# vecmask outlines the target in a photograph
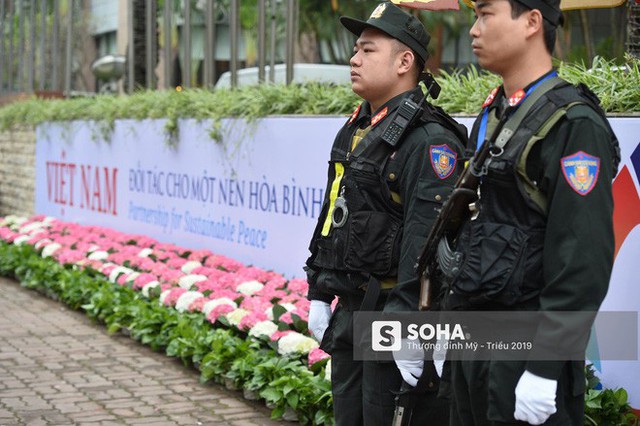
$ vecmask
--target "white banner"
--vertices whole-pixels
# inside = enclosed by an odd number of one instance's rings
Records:
[[[290,277],[304,277],[302,267],[308,255],[307,246],[323,202],[327,165],[332,139],[344,118],[272,118],[248,124],[240,120],[223,120],[221,124],[222,144],[209,137],[214,125],[210,122],[180,121],[178,143],[169,147],[164,129],[165,120],[117,121],[110,141],[101,140],[100,127],[83,122],[47,124],[37,128],[36,173],[36,211],[69,221],[107,226],[126,232],[146,235],[189,248],[207,248],[245,263],[280,272]]]
[[[189,248],[206,248],[246,263],[279,272],[290,278],[304,276],[302,267],[308,255],[308,244],[320,211],[325,189],[330,148],[335,135],[345,121],[345,117],[269,117],[252,123],[236,119],[222,120],[218,127],[210,121],[180,120],[176,146],[169,146],[164,129],[166,120],[117,121],[107,142],[99,125],[83,122],[45,124],[37,127],[36,166],[36,211],[68,221],[105,226],[130,233],[147,235],[164,242],[170,242]],[[622,164],[614,185],[616,240],[616,259],[609,292],[601,309],[607,311],[640,311],[640,288],[635,280],[640,276],[640,183],[640,117],[610,119],[622,147]],[[597,332],[588,352],[589,362],[593,362],[607,387],[626,387],[633,405],[640,408],[640,364],[636,361],[598,361]],[[211,138],[212,132],[221,135],[221,143]],[[472,118],[462,118],[461,122],[470,127]]]

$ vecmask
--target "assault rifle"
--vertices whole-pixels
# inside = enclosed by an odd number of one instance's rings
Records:
[[[480,150],[476,152],[465,169],[459,177],[452,192],[442,207],[426,241],[416,266],[416,271],[419,277],[421,288],[419,302],[419,309],[423,311],[431,309],[432,301],[432,278],[438,266],[438,245],[443,244],[450,244],[457,236],[461,227],[472,215],[471,205],[479,199],[477,192],[481,177],[484,173],[483,168],[495,141],[507,121],[511,107],[507,107],[490,138],[484,140]]]

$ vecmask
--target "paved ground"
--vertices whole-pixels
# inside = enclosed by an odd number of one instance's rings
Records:
[[[94,323],[81,312],[69,310],[62,304],[49,299],[34,291],[22,288],[14,281],[0,278],[0,426],[11,425],[228,425],[238,426],[295,424],[269,420],[270,411],[260,404],[245,400],[239,392],[230,391],[218,385],[203,385],[198,382],[198,372],[123,335],[108,335],[104,326]]]

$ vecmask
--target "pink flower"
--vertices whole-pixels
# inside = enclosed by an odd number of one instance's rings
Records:
[[[179,270],[187,261],[186,259],[181,258],[177,257],[172,259],[167,260],[166,265],[170,268]]]
[[[1,227],[0,230],[0,239],[9,243],[12,243],[15,238],[19,235],[7,227]]]
[[[217,306],[208,314],[207,319],[210,323],[215,323],[217,319],[221,316],[233,311],[237,309],[232,306],[227,304],[222,304]]]
[[[167,306],[174,306],[177,300],[181,295],[187,291],[188,290],[180,287],[176,287],[172,289],[171,289],[169,293],[164,300],[164,305]]]
[[[73,264],[82,260],[85,259],[85,254],[79,251],[61,248],[55,252],[53,256],[59,263],[64,264]]]
[[[241,262],[231,259],[221,255],[214,255],[207,258],[205,261],[204,265],[209,267],[216,268],[220,268],[226,271],[233,272],[245,266]]]
[[[191,312],[201,312],[204,305],[208,299],[204,297],[199,297],[199,298],[193,301],[189,306],[188,310]]]
[[[322,350],[323,349],[318,348],[314,348],[309,352],[308,357],[308,365],[310,366],[322,360],[330,357],[331,356]]]
[[[293,324],[293,320],[291,314],[293,314],[289,311],[288,311],[284,313],[279,317],[279,321],[283,322],[290,325]]]
[[[286,330],[282,331],[277,331],[273,333],[270,337],[271,342],[272,341],[276,341],[285,336],[291,333],[295,333],[295,331],[291,330]]]
[[[188,256],[188,260],[194,260],[203,263],[208,257],[213,256],[213,253],[208,250],[205,249],[201,250],[196,250],[192,251],[190,255]]]
[[[286,287],[291,293],[295,293],[304,296],[308,293],[308,283],[306,279],[293,279],[287,283]]]
[[[247,331],[257,324],[258,322],[267,320],[267,315],[262,312],[253,312],[243,317],[238,325],[239,329]]]
[[[152,281],[156,281],[158,279],[155,275],[147,273],[141,273],[134,281],[133,286],[135,289],[139,289],[143,287],[147,284]]]

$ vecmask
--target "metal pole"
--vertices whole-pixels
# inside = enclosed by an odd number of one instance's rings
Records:
[[[25,33],[24,12],[24,5],[22,2],[18,2],[19,22],[19,33],[18,56],[18,69],[17,80],[18,84],[17,88],[20,93],[24,88],[24,71],[25,63],[24,65],[25,45],[25,38],[24,31]]]
[[[59,90],[60,88],[58,78],[58,73],[60,62],[58,56],[59,51],[60,53],[59,38],[59,26],[60,14],[58,2],[54,2],[52,5],[54,12],[54,16],[52,28],[52,42],[51,53],[52,75],[51,86],[52,90]]]
[[[30,8],[29,15],[29,45],[28,68],[28,90],[33,93],[34,89],[35,67],[35,52],[36,48],[35,39],[35,28],[36,24],[35,13],[35,9],[36,5],[34,0],[30,0],[29,4]]]
[[[182,68],[183,72],[182,79],[182,85],[187,88],[191,86],[191,4],[190,0],[184,0],[184,15],[183,32],[182,32],[184,39],[184,63]]]
[[[237,87],[238,79],[237,73],[238,67],[238,49],[239,27],[239,0],[231,0],[230,27],[230,61],[231,83],[231,87]]]
[[[65,79],[65,96],[70,97],[71,93],[71,85],[72,63],[73,21],[73,15],[75,0],[69,0],[68,9],[67,35],[66,46],[66,56]]]
[[[295,31],[296,5],[296,0],[288,0],[287,5],[287,24],[286,60],[286,83],[287,85],[291,83],[293,79],[293,67],[295,43],[296,29]]]
[[[47,2],[43,1],[41,4],[41,17],[40,40],[40,62],[39,85],[39,90],[45,90],[45,82],[46,76],[45,72],[46,68],[46,28],[47,6]]]
[[[217,2],[214,0],[212,1],[207,1],[205,13],[205,43],[204,66],[204,87],[207,88],[212,87],[215,83],[215,51],[216,47],[215,16],[215,12],[217,8]]]
[[[12,92],[13,90],[14,59],[14,46],[13,42],[14,36],[14,28],[13,24],[14,16],[14,8],[11,2],[9,5],[9,15],[8,19],[9,27],[9,47],[8,62],[9,66],[8,73],[8,92]]]
[[[127,27],[128,25],[127,42],[128,46],[127,51],[127,61],[126,59],[128,77],[127,82],[127,91],[129,94],[133,93],[135,85],[135,66],[134,62],[135,48],[134,43],[133,0],[129,0],[127,3]]]
[[[164,5],[164,60],[165,88],[169,88],[172,87],[172,72],[171,37],[171,0],[165,0]]]
[[[155,12],[156,8],[156,0],[146,0],[146,22],[145,26],[146,30],[146,77],[147,89],[152,90],[156,88],[155,71],[157,45],[156,32],[157,34],[156,16]]]
[[[266,33],[265,35],[266,27],[266,0],[258,0],[258,79],[259,83],[265,82],[266,51]]]
[[[269,78],[270,82],[275,83],[275,67],[276,45],[276,0],[270,0],[271,6],[271,21],[270,44],[270,61]]]
[[[0,0],[0,93],[4,91],[4,65],[5,51],[4,47],[5,43],[5,35],[4,31],[5,27],[5,2]]]

